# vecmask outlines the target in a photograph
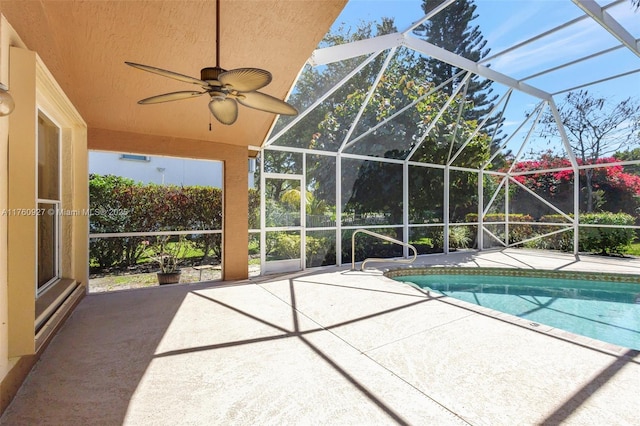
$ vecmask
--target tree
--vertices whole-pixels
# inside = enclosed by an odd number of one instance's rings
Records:
[[[483,131],[475,133],[478,123],[471,112],[475,106],[460,94],[456,95],[451,104],[439,115],[450,96],[444,91],[431,92],[435,85],[427,79],[428,71],[420,55],[409,49],[401,48],[396,51],[373,91],[371,89],[386,57],[382,54],[360,71],[297,124],[287,131],[276,143],[280,145],[324,151],[337,151],[351,130],[350,141],[358,140],[344,149],[345,153],[398,160],[404,159],[415,149],[411,161],[443,164],[461,148],[463,142],[470,139],[468,146],[456,159],[455,165],[463,167],[476,167],[488,159],[490,137]],[[402,196],[397,196],[397,191],[402,189],[402,167],[397,164],[342,158],[342,200],[335,200],[335,164],[327,161],[307,162],[307,189],[312,190],[316,200],[324,200],[329,204],[340,202],[345,214],[366,222],[365,217],[372,216],[379,220],[384,216],[384,223],[398,224],[402,222]],[[328,87],[327,81],[335,81],[334,72],[345,74],[346,69],[353,69],[354,64],[342,63],[323,66],[303,74],[291,99],[299,98],[301,104],[310,103],[308,98]],[[442,197],[436,206],[431,189],[438,188],[438,183],[426,185],[409,183],[415,188],[412,193],[411,217],[420,220],[425,214],[442,208]],[[327,38],[331,44],[341,43],[375,34],[383,34],[396,31],[392,20],[385,19],[379,24],[360,25],[356,34],[330,34]],[[457,179],[459,197],[453,201],[462,205],[454,211],[462,217],[471,206],[469,192],[476,194],[477,183],[470,179]],[[372,95],[360,116],[356,127],[352,126],[370,92]],[[291,162],[278,152],[279,163],[285,169]],[[394,115],[406,105],[414,105],[398,114]]]
[[[300,122],[291,128],[276,141],[276,145],[335,152],[339,149],[372,83],[384,60],[382,55],[365,67],[322,103],[318,105]],[[307,69],[301,75],[289,100],[301,110],[305,109],[314,101],[329,90],[342,78],[362,62],[363,58],[355,58],[344,61],[330,63],[325,66]],[[397,31],[391,19],[383,18],[382,23],[362,22],[354,29],[342,26],[326,35],[321,43],[321,47],[339,45]],[[329,205],[335,205],[335,165],[326,161],[318,161],[307,165],[308,190],[312,190],[318,202],[323,201]],[[271,152],[265,155],[265,165],[270,165],[269,169],[282,173],[292,172],[299,165],[295,160],[302,157],[296,153]],[[271,190],[273,199],[278,199],[282,193],[291,188],[285,187],[275,187]],[[281,119],[274,130],[274,134],[280,130],[286,121]],[[369,107],[364,119],[371,113]],[[298,173],[302,170],[300,166]]]
[[[348,93],[353,92],[354,88],[366,81],[374,78],[374,71],[383,59],[379,58],[371,66],[367,67],[321,104],[315,107],[302,122],[294,126],[277,140],[277,145],[301,148],[312,148],[321,150],[336,151],[339,147],[342,140],[337,137],[330,139],[318,139],[313,137],[318,129],[313,123],[319,123],[327,112],[336,107]],[[298,80],[288,102],[294,105],[301,111],[307,109],[312,103],[329,90],[360,63],[363,58],[358,57],[343,61],[333,62],[317,68],[307,67]],[[395,31],[391,21],[384,19],[382,24],[377,26],[370,22],[362,22],[354,29],[343,25],[326,35],[320,44],[320,48],[346,44],[356,41],[370,38],[374,35],[381,35],[386,31],[391,32]],[[273,135],[277,134],[292,118],[281,117],[274,128]]]
[[[334,152],[338,150],[350,125],[347,118],[343,117],[344,122],[332,123],[327,117],[331,112],[345,108],[344,103],[348,95],[355,92],[361,87],[366,90],[375,77],[375,70],[379,69],[384,59],[378,58],[323,102],[315,107],[303,120],[291,128],[276,141],[275,145],[298,148],[303,148]],[[317,99],[328,91],[363,60],[359,57],[343,61],[330,63],[325,66],[315,68],[309,67],[302,73],[288,101],[302,111],[306,109]],[[383,23],[377,26],[370,22],[360,22],[356,28],[341,26],[325,35],[319,47],[327,47],[367,39],[373,36],[395,31],[392,20],[383,19]],[[335,165],[319,161],[307,165],[307,189],[313,191],[316,201],[335,206]],[[270,151],[266,151],[263,156],[265,170],[281,173],[301,173],[302,169],[301,161],[302,157],[299,153]],[[273,180],[266,189],[272,199],[279,200],[282,194],[290,188],[285,180]],[[292,119],[281,117],[274,128],[273,134],[276,134]]]
[[[418,35],[422,37],[428,42],[472,61],[478,62],[489,54],[490,49],[485,48],[486,44],[478,26],[471,26],[471,22],[478,16],[475,12],[476,7],[472,0],[456,0],[414,31]],[[491,80],[482,80],[476,75],[471,78],[467,92],[467,97],[473,101],[473,108],[465,111],[465,118],[478,120],[487,115],[493,107],[497,96],[491,96]],[[437,86],[450,79],[460,71],[457,67],[433,58],[425,59],[427,79]],[[422,9],[427,14],[440,4],[442,0],[423,0]],[[444,92],[450,95],[463,79],[461,75],[444,86]],[[486,123],[487,129],[500,125],[497,118],[493,118]],[[490,129],[486,133],[493,133]]]
[[[558,107],[561,123],[565,130],[571,148],[580,162],[585,165],[595,164],[603,157],[611,156],[633,141],[638,138],[637,132],[640,125],[640,107],[635,99],[628,98],[612,106],[611,101],[605,98],[593,96],[584,89],[577,92],[569,92]],[[560,135],[559,129],[554,117],[549,110],[543,117],[541,121],[542,125],[541,136],[547,139],[558,139]],[[586,168],[585,173],[586,212],[592,212],[594,208],[594,191],[593,178],[595,168]]]
[[[442,91],[430,92],[434,85],[424,79],[424,65],[415,53],[403,51],[395,55],[380,81],[360,119],[355,134],[359,135],[372,128],[377,128],[344,152],[394,159],[404,159],[415,149],[412,161],[428,163],[445,164],[448,160],[477,129],[477,121],[473,119],[458,119],[458,110],[468,111],[472,106],[460,94],[455,97],[451,105],[440,115],[440,111],[450,96]],[[343,167],[343,211],[358,215],[374,212],[384,213],[391,223],[402,223],[402,196],[393,196],[402,186],[402,169],[399,165],[369,161],[351,160],[351,167]],[[326,112],[324,119],[319,124],[314,141],[326,140],[346,132],[366,97],[372,83],[362,78],[360,84],[349,86],[350,92],[344,94],[342,101]],[[485,132],[477,132],[454,164],[465,167],[477,167],[489,157],[489,137]],[[420,185],[412,194],[412,210],[433,210],[429,188]],[[466,204],[470,201],[469,192],[476,193],[477,182],[459,180],[459,194],[466,194],[453,201]],[[380,126],[403,106],[414,103],[416,104],[384,125]],[[458,210],[463,218],[468,206]]]
[[[630,150],[628,149],[624,151],[617,152],[612,156],[618,161],[623,161],[640,160],[640,148],[634,148]],[[637,175],[640,175],[640,164],[635,164],[631,165],[625,165],[625,172]]]

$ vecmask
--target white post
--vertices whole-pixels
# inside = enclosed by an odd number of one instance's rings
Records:
[[[266,204],[265,200],[266,192],[266,184],[264,164],[265,162],[265,152],[263,149],[260,164],[260,255],[261,275],[264,274],[266,263]]]
[[[509,245],[509,176],[505,181],[505,246],[508,247]]]
[[[477,237],[477,246],[479,251],[483,250],[483,222],[484,200],[483,201],[484,193],[484,170],[480,168],[478,175],[478,214]]]
[[[443,216],[444,220],[443,239],[443,251],[445,254],[449,254],[449,224],[450,214],[449,210],[450,202],[449,198],[450,196],[450,172],[449,165],[447,165],[444,170],[444,185]]]
[[[409,243],[409,179],[408,173],[409,169],[408,161],[403,162],[403,240],[405,243]],[[405,245],[403,248],[403,257],[407,258],[409,254],[409,247]]]
[[[338,153],[336,157],[336,168],[335,166],[336,174],[335,181],[336,189],[335,187],[336,201],[335,203],[336,207],[336,240],[335,244],[336,256],[336,266],[342,266],[342,228],[341,224],[342,212],[342,207],[341,203],[342,201],[341,178],[342,173],[341,172],[342,167],[341,160],[341,153]]]
[[[306,197],[306,165],[307,157],[306,152],[303,152],[302,157],[302,167],[303,165],[302,175],[299,182],[300,186],[300,245],[301,269],[304,270],[306,269],[306,206],[307,202]]]

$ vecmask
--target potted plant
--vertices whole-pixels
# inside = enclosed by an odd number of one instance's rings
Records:
[[[152,251],[151,258],[158,263],[159,269],[157,273],[158,282],[160,285],[177,283],[180,281],[181,271],[178,264],[183,260],[190,248],[190,242],[182,235],[177,238],[169,236],[160,236],[156,238],[156,243],[149,246]]]

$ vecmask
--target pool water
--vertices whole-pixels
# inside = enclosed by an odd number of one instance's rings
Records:
[[[640,349],[640,284],[570,279],[482,275],[429,275],[394,276],[395,280],[413,283],[424,289],[430,289],[451,297],[527,319],[532,321],[629,348]]]

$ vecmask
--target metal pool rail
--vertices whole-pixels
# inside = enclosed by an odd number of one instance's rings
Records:
[[[361,270],[365,270],[365,264],[368,262],[387,262],[408,263],[413,263],[417,257],[417,251],[414,246],[408,243],[377,233],[364,229],[356,229],[352,235],[352,266],[351,270],[355,270],[355,237],[357,233],[363,233],[397,244],[410,248],[413,252],[413,257],[410,259],[384,258],[368,258],[363,261],[361,265]]]

